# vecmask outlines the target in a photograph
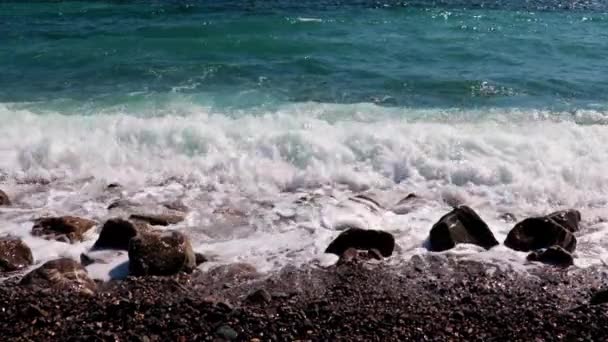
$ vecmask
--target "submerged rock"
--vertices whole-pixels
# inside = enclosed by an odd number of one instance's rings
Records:
[[[391,256],[395,247],[395,240],[391,233],[377,230],[369,230],[357,228],[351,228],[341,233],[334,241],[332,241],[325,251],[325,253],[332,253],[341,256],[348,250],[352,248],[356,250],[368,250],[376,249],[383,257],[387,257]]]
[[[463,243],[468,243],[477,245],[487,249],[491,248],[499,244],[487,225],[477,214],[474,210],[466,206],[460,206],[455,208],[450,212],[442,217],[432,228],[430,232],[429,239],[430,249],[434,251],[443,251],[453,248],[456,244]]]
[[[552,246],[559,246],[570,252],[574,251],[576,247],[576,239],[569,229],[566,228],[556,221],[548,217],[538,217],[528,218],[516,224],[514,228],[509,233],[504,243],[509,248],[520,251],[530,251],[548,248]]]
[[[151,225],[155,225],[166,226],[179,223],[184,220],[184,214],[160,214],[156,215],[152,214],[132,214],[129,218],[133,220],[142,221],[148,223]]]
[[[27,274],[21,281],[21,285],[35,286],[47,289],[76,291],[83,293],[92,294],[96,288],[95,282],[89,278],[86,269],[81,264],[74,260],[69,258],[61,258],[56,260],[48,261],[40,267]]]
[[[11,202],[8,196],[4,191],[0,190],[0,206],[7,206],[11,205]]]
[[[0,240],[0,273],[5,272],[10,272],[19,270],[33,264],[33,257],[30,248],[20,239],[12,237],[2,237]]]
[[[85,233],[96,225],[96,222],[87,219],[71,216],[65,216],[61,217],[50,217],[37,219],[32,229],[32,235],[50,239],[72,243],[76,242],[83,241]]]
[[[160,232],[138,234],[130,240],[128,251],[129,259],[129,270],[131,275],[140,276],[150,275],[165,276],[176,274],[180,272],[191,272],[196,266],[196,258],[189,240],[184,234],[174,231],[160,233]]]
[[[573,265],[573,258],[570,253],[559,246],[553,246],[546,249],[542,250],[535,251],[527,256],[527,260],[532,261],[536,261],[557,266],[563,267],[567,267]]]
[[[145,223],[139,222],[135,223],[119,218],[114,218],[107,221],[102,228],[98,239],[93,246],[93,250],[106,249],[128,250],[130,240],[140,232],[144,232],[150,229],[148,227]]]

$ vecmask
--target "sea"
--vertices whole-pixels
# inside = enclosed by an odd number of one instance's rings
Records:
[[[0,208],[0,233],[21,236],[32,249],[37,264],[61,256],[76,257],[89,250],[97,235],[93,232],[84,243],[70,244],[30,236],[33,219],[53,215],[74,215],[102,222],[119,214],[107,207],[118,200],[150,213],[163,204],[176,203],[188,209],[185,221],[167,228],[187,233],[195,249],[211,257],[208,266],[236,262],[249,262],[263,272],[273,272],[287,266],[332,264],[337,259],[323,252],[331,240],[348,227],[386,230],[394,235],[399,249],[387,262],[397,264],[428,253],[482,261],[524,272],[535,265],[525,262],[526,254],[500,246],[487,251],[472,245],[459,245],[448,252],[434,253],[425,248],[430,227],[454,205],[466,204],[478,212],[501,242],[514,224],[504,217],[525,218],[567,208],[580,209],[583,219],[574,261],[580,267],[605,264],[608,253],[608,2],[601,0],[350,0],[279,0],[117,1],[0,1],[0,187],[11,196],[13,206]],[[102,280],[122,276],[127,255],[115,252],[102,264],[89,265],[89,272]],[[414,204],[397,204],[411,192],[419,196]]]

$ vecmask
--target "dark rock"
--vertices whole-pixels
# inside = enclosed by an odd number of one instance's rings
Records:
[[[570,209],[568,210],[564,210],[555,212],[548,215],[546,217],[555,221],[572,233],[579,231],[580,229],[581,214],[578,210]]]
[[[202,254],[200,253],[195,253],[195,261],[197,266],[208,261],[208,258]]]
[[[11,202],[8,196],[4,191],[0,190],[0,206],[7,206],[11,205]]]
[[[106,249],[128,250],[130,240],[140,232],[148,231],[149,229],[145,223],[139,222],[134,223],[120,218],[115,218],[107,221],[103,226],[99,235],[98,239],[93,246],[93,250]]]
[[[147,214],[132,214],[129,219],[136,220],[146,222],[150,224],[150,225],[154,225],[167,226],[172,224],[176,224],[184,220],[184,216],[181,214],[161,214],[157,215]]]
[[[418,196],[414,193],[410,193],[395,204],[390,210],[399,215],[406,215],[427,205],[427,200]]]
[[[526,219],[516,224],[514,228],[509,233],[504,243],[509,248],[520,251],[530,251],[548,248],[552,246],[559,246],[572,253],[576,246],[576,239],[570,231],[557,222],[547,217],[535,217]]]
[[[109,189],[117,189],[122,187],[121,184],[117,183],[112,183],[108,184],[106,188]]]
[[[30,248],[20,239],[12,237],[2,237],[0,240],[0,273],[5,272],[10,272],[19,270],[33,264],[33,257]]]
[[[80,263],[85,267],[95,263],[95,260],[89,256],[84,253],[81,253],[80,258]]]
[[[247,296],[246,301],[246,302],[250,304],[259,305],[263,304],[270,303],[272,299],[272,296],[264,289],[260,289],[253,292]]]
[[[434,251],[442,251],[450,249],[459,243],[468,243],[477,245],[487,249],[491,248],[499,244],[487,225],[472,209],[466,206],[460,206],[453,209],[452,211],[445,215],[432,227],[429,238],[430,249]]]
[[[590,300],[590,304],[595,305],[606,303],[608,302],[608,289],[603,289],[593,294]]]
[[[517,221],[517,217],[514,214],[510,213],[506,212],[508,213],[504,213],[498,216],[499,219],[505,222],[515,222]]]
[[[235,340],[238,338],[238,334],[234,329],[227,325],[222,325],[216,330],[216,334],[220,337],[221,337],[227,340]]]
[[[48,261],[40,267],[27,274],[21,281],[22,285],[34,286],[41,287],[46,289],[75,291],[90,294],[94,292],[96,288],[96,283],[88,277],[87,271],[81,264],[70,258],[61,258],[56,260]]]
[[[116,200],[109,204],[107,208],[109,210],[121,208],[125,209],[137,205],[133,202],[128,200],[122,199],[118,199],[120,200]]]
[[[353,248],[359,250],[364,250],[377,249],[383,257],[387,257],[391,256],[395,247],[395,240],[392,234],[383,231],[362,229],[358,228],[351,228],[341,233],[334,241],[332,241],[325,251],[325,253],[331,253],[340,256],[345,253],[348,249]]]
[[[398,205],[396,206],[404,204],[413,200],[419,198],[415,193],[410,193],[406,197],[402,198],[396,205]]]
[[[189,240],[184,234],[174,231],[159,233],[143,233],[139,234],[130,240],[128,251],[129,259],[129,270],[131,275],[139,276],[150,275],[166,276],[176,274],[180,272],[191,272],[196,266],[196,258]]]
[[[567,267],[573,265],[573,259],[572,255],[561,247],[557,246],[553,246],[543,250],[535,251],[528,255],[526,260],[532,261],[536,261],[544,263],[563,267]]]
[[[53,239],[59,241],[64,241],[72,243],[80,241],[83,241],[85,233],[96,225],[96,222],[82,218],[70,216],[65,216],[61,217],[50,217],[37,219],[32,229],[32,235],[42,237],[48,239]]]

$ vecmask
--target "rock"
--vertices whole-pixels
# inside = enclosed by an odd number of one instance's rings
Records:
[[[98,239],[93,246],[93,250],[106,249],[128,250],[130,240],[140,232],[144,232],[149,230],[148,226],[142,222],[138,222],[134,223],[120,218],[114,218],[107,221],[103,226],[99,235]]]
[[[172,224],[176,224],[184,220],[184,216],[181,214],[161,214],[157,215],[141,214],[132,214],[129,219],[136,220],[146,222],[150,224],[150,225],[154,225],[167,226]]]
[[[472,209],[466,206],[460,206],[455,208],[450,212],[442,217],[432,228],[430,232],[429,239],[430,249],[434,251],[443,251],[453,248],[456,244],[463,243],[468,243],[477,245],[487,249],[491,248],[499,244],[487,225]]]
[[[81,264],[74,260],[69,258],[61,258],[56,260],[48,261],[40,267],[27,274],[21,281],[22,285],[42,287],[46,289],[75,291],[88,294],[92,294],[96,288],[96,283],[88,277],[87,271]]]
[[[417,210],[427,205],[427,200],[418,196],[414,193],[410,193],[395,204],[390,210],[399,215],[405,215]]]
[[[579,231],[580,229],[581,214],[578,210],[570,209],[568,210],[564,210],[555,212],[548,215],[546,217],[555,221],[572,233]]]
[[[264,289],[260,289],[253,292],[247,296],[246,301],[247,303],[257,305],[263,304],[270,303],[272,299],[272,296]]]
[[[367,261],[372,260],[382,260],[383,258],[380,252],[375,249],[371,249],[367,251],[360,251],[354,248],[350,248],[344,252],[340,257],[336,265],[340,265],[352,263],[358,263]]]
[[[0,240],[0,273],[5,272],[10,272],[19,270],[33,264],[33,257],[30,248],[20,239],[12,237],[2,237]]]
[[[509,248],[519,251],[530,251],[548,248],[552,246],[559,246],[572,253],[576,247],[576,239],[571,232],[556,221],[547,217],[534,217],[528,218],[516,224],[514,228],[509,233],[504,243]]]
[[[196,266],[198,266],[203,263],[208,261],[208,258],[202,254],[200,253],[195,253],[195,260]]]
[[[96,225],[96,222],[82,218],[70,216],[65,216],[61,217],[50,217],[37,219],[32,229],[32,235],[42,237],[47,239],[51,239],[73,243],[79,241],[83,241],[85,233]]]
[[[221,337],[227,340],[235,340],[238,338],[238,334],[234,329],[227,325],[222,325],[216,330],[216,334],[220,337]]]
[[[608,289],[603,289],[593,294],[590,300],[590,304],[595,305],[606,303],[608,302]]]
[[[395,247],[395,240],[391,233],[377,230],[369,230],[357,228],[351,228],[341,233],[334,241],[332,241],[325,251],[325,253],[331,253],[340,256],[345,253],[348,249],[353,248],[357,250],[367,250],[376,249],[383,257],[387,257],[391,256]]]
[[[527,260],[532,261],[536,261],[557,266],[563,267],[567,267],[573,265],[573,258],[570,253],[559,246],[553,246],[546,249],[542,250],[535,251],[527,256]]]
[[[0,206],[7,206],[11,205],[11,202],[8,196],[4,191],[0,190]]]
[[[508,212],[499,215],[498,218],[499,219],[505,222],[508,222],[513,223],[517,221],[517,217],[513,214]]]
[[[143,233],[139,234],[130,240],[128,251],[129,259],[129,270],[131,275],[138,276],[152,275],[165,276],[176,274],[180,272],[191,272],[196,266],[196,258],[189,240],[184,234],[174,231],[159,233]]]
[[[84,253],[81,253],[80,256],[80,263],[85,267],[95,263],[95,259],[91,258],[91,257]]]
[[[118,189],[122,187],[122,185],[118,183],[111,183],[106,186],[106,189]]]
[[[137,206],[137,204],[131,201],[123,199],[118,199],[109,204],[107,208],[108,210],[117,209],[127,209],[134,206]]]

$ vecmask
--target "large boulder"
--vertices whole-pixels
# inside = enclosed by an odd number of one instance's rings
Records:
[[[554,212],[546,216],[546,217],[555,221],[572,233],[579,231],[580,229],[581,213],[577,210],[570,209]]]
[[[576,239],[569,229],[566,228],[557,221],[547,216],[545,217],[536,217],[528,218],[516,224],[514,228],[509,233],[504,243],[509,248],[519,251],[531,251],[557,246],[564,248],[567,252],[574,252],[576,245]]]
[[[455,208],[450,212],[445,215],[432,227],[429,237],[429,245],[431,250],[436,251],[443,251],[453,248],[456,244],[463,243],[475,244],[484,248],[489,249],[499,244],[493,234],[487,225],[477,214],[474,210],[466,206],[460,206]]]
[[[149,230],[147,224],[140,222],[133,222],[119,218],[114,218],[107,221],[103,226],[97,240],[93,246],[93,250],[105,249],[128,250],[130,240],[140,232],[145,232]]]
[[[82,218],[70,216],[64,216],[60,217],[49,217],[37,219],[32,229],[32,235],[50,239],[72,243],[76,242],[83,241],[85,233],[96,225],[96,222]]]
[[[170,214],[134,214],[130,215],[129,219],[138,221],[145,222],[151,225],[167,226],[169,225],[176,224],[184,220],[184,215],[180,213],[172,213]]]
[[[567,267],[573,265],[573,259],[572,255],[561,247],[557,246],[553,246],[546,249],[535,251],[531,253],[527,256],[527,260],[540,262],[551,265],[563,267]]]
[[[166,232],[154,232],[138,234],[130,240],[128,251],[129,259],[129,270],[131,275],[138,276],[152,275],[163,276],[173,275],[182,272],[191,272],[196,266],[196,258],[189,240],[184,234],[174,231]]]
[[[383,257],[387,257],[391,256],[395,247],[395,240],[391,233],[377,230],[369,230],[357,228],[351,228],[341,233],[335,240],[333,240],[324,252],[341,256],[348,250],[352,248],[356,250],[368,250],[376,249]]]
[[[5,272],[10,272],[19,270],[33,264],[33,257],[30,248],[20,239],[12,237],[2,237],[0,240],[0,273]]]
[[[11,205],[11,202],[8,196],[4,191],[0,190],[0,206],[7,206]]]
[[[86,269],[78,262],[70,258],[61,258],[56,260],[48,261],[40,267],[27,274],[21,281],[22,285],[34,286],[46,289],[65,291],[74,291],[88,294],[92,294],[96,288],[95,282],[89,278]]]

